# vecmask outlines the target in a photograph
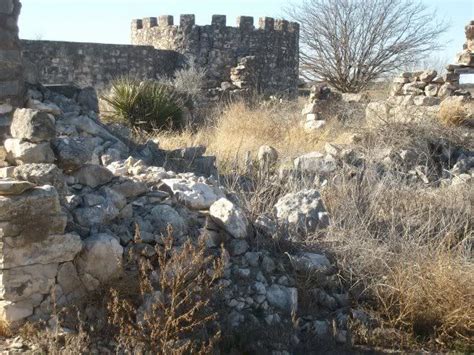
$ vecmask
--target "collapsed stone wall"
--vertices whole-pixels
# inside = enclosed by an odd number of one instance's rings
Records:
[[[415,104],[421,106],[430,106],[439,104],[441,99],[450,96],[470,96],[469,92],[461,89],[459,84],[461,75],[474,73],[474,21],[470,21],[465,27],[466,40],[463,51],[456,56],[456,64],[450,64],[446,66],[446,73],[441,76],[434,70],[428,70],[412,72],[404,72],[394,79],[390,96],[409,96],[416,97]]]
[[[0,3],[0,118],[6,108],[2,108],[1,104],[10,104],[17,105],[21,103],[22,89],[22,71],[20,45],[17,22],[21,7],[19,0],[2,0]]]
[[[465,31],[466,41],[463,47],[463,51],[457,55],[457,61],[458,65],[473,68],[474,70],[474,21],[470,21],[470,23],[465,26]]]
[[[142,79],[155,79],[172,75],[180,62],[178,53],[173,51],[159,50],[149,46],[141,46],[106,44],[70,42],[21,40],[27,82],[47,84],[75,84],[83,87],[91,86],[97,89],[103,89],[115,78],[126,75],[130,75]]]
[[[131,28],[131,39],[133,44],[154,46],[155,48],[173,50],[195,60],[198,65],[207,68],[207,87],[211,88],[232,85],[238,88],[246,87],[249,81],[236,79],[239,69],[242,69],[242,58],[251,57],[247,62],[251,63],[254,80],[253,87],[260,93],[273,95],[279,93],[286,93],[292,96],[296,96],[299,74],[299,24],[267,17],[260,18],[258,30],[254,28],[254,21],[253,17],[242,16],[237,18],[237,27],[230,27],[226,25],[226,15],[213,15],[211,25],[201,26],[195,25],[195,15],[181,15],[179,25],[174,25],[174,20],[172,16],[162,16],[133,20]]]

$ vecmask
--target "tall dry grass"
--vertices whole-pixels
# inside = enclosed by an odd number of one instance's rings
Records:
[[[186,130],[178,134],[171,132],[158,132],[154,138],[159,141],[161,148],[170,149],[186,146],[205,145],[208,153],[216,156],[220,168],[228,171],[227,167],[242,167],[244,163],[244,158],[249,151],[254,159],[259,147],[263,145],[270,145],[278,150],[281,161],[294,158],[301,154],[321,149],[327,141],[344,142],[348,135],[347,130],[336,120],[330,120],[327,128],[316,132],[306,132],[301,125],[302,119],[301,112],[304,102],[302,100],[295,102],[276,103],[271,105],[262,105],[250,108],[242,102],[236,102],[226,106],[209,119],[206,125],[197,131]]]

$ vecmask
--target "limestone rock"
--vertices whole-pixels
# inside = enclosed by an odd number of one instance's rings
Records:
[[[325,174],[329,173],[335,170],[337,166],[335,160],[329,155],[326,156],[319,152],[310,152],[299,157],[294,160],[294,167],[298,170],[302,172],[312,172],[316,173]]]
[[[26,243],[18,237],[14,237],[4,238],[1,252],[0,263],[0,267],[9,269],[14,267],[38,264],[47,264],[64,262],[73,260],[76,255],[82,250],[82,241],[78,234],[63,234],[61,235],[50,235],[41,240]]]
[[[298,305],[298,293],[296,288],[291,288],[283,286],[276,284],[272,284],[267,290],[266,297],[269,304],[288,314],[292,314],[292,313],[297,311]]]
[[[430,84],[425,87],[425,95],[429,97],[433,97],[437,96],[439,89],[439,85],[434,84]]]
[[[225,196],[221,191],[206,184],[201,182],[191,181],[184,179],[164,179],[163,183],[167,185],[173,192],[177,198],[181,201],[189,208],[194,210],[207,209],[220,198]]]
[[[99,234],[90,237],[84,240],[84,248],[76,260],[76,264],[79,275],[87,288],[95,288],[96,283],[88,284],[87,280],[95,280],[101,283],[106,283],[120,276],[122,272],[122,265],[123,249],[117,239],[108,234]]]
[[[244,239],[247,235],[249,226],[249,223],[244,213],[241,209],[226,198],[221,198],[210,206],[210,214],[214,221],[223,227],[225,231],[229,233],[232,237],[240,239]]]
[[[245,254],[249,248],[249,245],[245,240],[241,239],[234,239],[230,242],[229,247],[229,251],[232,256],[237,256]]]
[[[97,112],[99,111],[98,99],[96,91],[93,87],[87,87],[83,89],[82,89],[78,95],[77,98],[78,103],[83,106],[86,110]]]
[[[166,237],[168,226],[172,227],[173,235],[180,236],[185,234],[187,230],[187,224],[183,217],[180,216],[171,206],[165,205],[157,205],[149,212],[152,218],[152,222],[156,227],[156,231],[162,235]]]
[[[426,83],[430,83],[437,75],[437,71],[435,70],[425,70],[419,77],[420,80]]]
[[[17,267],[10,269],[6,269],[2,270],[2,282],[3,286],[0,290],[0,298],[12,301],[18,301],[34,299],[39,296],[36,306],[42,301],[42,295],[48,295],[55,282],[56,274],[57,274],[58,264],[49,264],[45,265],[39,264],[34,265],[30,265]]]
[[[0,179],[0,195],[19,195],[26,191],[31,189],[35,187],[35,185],[31,183],[25,181],[21,181],[9,180]]]
[[[307,272],[311,272],[324,271],[328,269],[331,265],[330,261],[329,261],[325,255],[313,253],[305,252],[297,255],[289,255],[290,260],[294,268],[298,271]]]
[[[63,293],[67,296],[81,296],[85,294],[85,289],[83,284],[77,272],[75,265],[71,262],[66,262],[62,264],[58,267],[57,282],[61,288]]]
[[[61,195],[65,194],[67,189],[64,175],[58,167],[54,164],[48,164],[35,163],[31,164],[26,164],[15,167],[12,173],[12,177],[18,180],[22,180],[30,182],[39,186],[46,185],[50,185],[54,186],[59,194]]]
[[[64,233],[66,222],[66,216],[61,213],[61,209],[57,192],[52,186],[43,186],[27,191],[20,195],[4,196],[0,196],[0,234],[4,237],[15,237],[20,238],[26,243],[39,242],[45,239],[52,234],[60,234]]]
[[[14,138],[10,138],[12,139],[7,139],[4,143],[5,148],[7,152],[7,160],[14,163],[18,165],[32,163],[50,163],[54,162],[55,158],[49,142],[39,143],[38,144],[24,141]]]
[[[80,184],[82,184],[94,188],[98,186],[103,185],[110,182],[115,176],[106,168],[100,165],[86,164],[81,167],[81,168],[74,172],[74,176]]]
[[[52,142],[52,146],[57,158],[57,163],[63,170],[68,171],[74,171],[80,168],[84,164],[90,160],[92,155],[92,151],[87,145],[83,143],[81,139],[77,139],[66,137],[61,137],[56,139]]]
[[[416,106],[432,106],[439,105],[441,101],[440,98],[436,97],[422,96],[417,96],[413,98],[413,101]]]
[[[274,208],[279,223],[290,226],[300,232],[312,232],[319,228],[323,228],[327,227],[329,220],[327,213],[323,205],[319,191],[312,189],[308,189],[294,193],[290,193],[279,199]]]
[[[307,120],[304,124],[304,129],[309,132],[316,130],[322,129],[326,125],[326,121],[324,120]]]
[[[61,110],[56,104],[52,103],[47,103],[39,101],[40,100],[29,99],[27,105],[29,109],[37,110],[38,111],[56,116],[58,116],[62,114]]]
[[[269,167],[275,164],[278,160],[278,153],[276,149],[272,147],[267,145],[264,145],[259,148],[257,157],[260,165],[263,166]]]
[[[55,137],[56,133],[54,122],[54,120],[46,113],[30,109],[17,109],[14,113],[11,128],[11,134],[13,138],[23,139],[35,143],[37,143],[49,140]]]
[[[33,314],[33,307],[34,307],[32,303],[27,301],[19,302],[13,302],[5,300],[0,300],[0,318],[10,323],[14,323],[26,318]]]

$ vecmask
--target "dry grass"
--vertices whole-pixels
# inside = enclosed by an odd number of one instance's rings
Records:
[[[461,148],[471,151],[474,147],[466,134],[466,127],[447,127],[431,120],[409,124],[389,124],[375,128],[358,128],[364,138],[357,149],[365,154],[370,163],[356,172],[343,166],[336,174],[339,178],[330,181],[322,192],[324,201],[333,222],[325,235],[308,236],[307,244],[328,248],[335,254],[343,283],[350,288],[353,299],[359,306],[367,307],[375,318],[379,320],[382,330],[393,329],[393,335],[371,333],[363,337],[355,334],[356,343],[409,350],[427,348],[438,351],[453,349],[473,351],[474,347],[474,266],[471,252],[473,237],[472,207],[474,198],[472,186],[442,187],[420,183],[408,183],[402,174],[380,174],[376,159],[370,156],[379,149],[390,148],[395,151],[409,149],[417,152],[416,164],[427,166],[438,177],[442,168],[439,164],[439,155],[444,149]],[[247,176],[248,180],[243,186],[237,179],[226,183],[253,217],[263,213],[270,213],[277,199],[288,192],[314,186],[309,181],[293,181],[284,184],[270,172],[257,171]],[[309,145],[304,142],[300,146],[291,150],[291,145],[282,147],[284,136],[272,131],[272,125],[260,127],[253,118],[234,132],[259,132],[258,137],[276,134],[275,145],[287,154],[302,153],[318,148],[319,141]],[[256,141],[251,137],[249,146]],[[336,132],[333,137],[341,138]]]
[[[0,337],[4,337],[7,338],[12,336],[12,331],[10,325],[6,321],[2,320],[0,322]]]
[[[449,98],[441,103],[440,108],[438,115],[439,120],[446,125],[457,126],[466,124],[469,120],[469,111],[466,103],[461,102],[460,100],[456,100]]]
[[[474,265],[469,251],[473,236],[472,211],[472,191],[469,186],[432,189],[421,186],[408,186],[402,180],[379,178],[375,172],[369,169],[352,179],[329,185],[324,192],[324,199],[333,220],[326,241],[336,253],[338,262],[347,284],[351,286],[353,295],[363,303],[368,302],[373,312],[381,321],[383,326],[400,330],[402,335],[391,344],[386,338],[384,346],[407,348],[425,343],[435,348],[452,348],[455,341],[473,345],[474,296]],[[365,341],[371,345],[381,345],[373,338]]]
[[[243,103],[237,102],[228,106],[218,113],[218,118],[213,119],[204,127],[195,132],[189,130],[176,134],[167,132],[157,133],[156,138],[162,147],[168,149],[186,146],[205,145],[209,154],[216,155],[219,167],[225,170],[230,163],[233,169],[236,164],[242,167],[246,153],[250,152],[252,157],[255,158],[259,147],[263,145],[270,145],[278,150],[281,162],[304,153],[322,149],[326,141],[344,142],[347,138],[347,131],[335,120],[331,120],[327,129],[312,133],[306,132],[301,125],[302,118],[301,113],[303,101],[269,105],[262,105],[256,108],[250,108]]]

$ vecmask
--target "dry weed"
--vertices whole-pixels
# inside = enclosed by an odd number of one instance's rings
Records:
[[[441,122],[446,125],[456,126],[463,125],[467,123],[469,118],[469,111],[466,104],[458,100],[448,100],[441,101],[438,117]]]
[[[124,349],[140,349],[166,354],[198,353],[203,354],[210,353],[216,344],[220,336],[220,332],[214,321],[217,317],[217,313],[211,309],[210,304],[212,296],[218,290],[217,279],[221,276],[223,269],[223,263],[221,259],[205,255],[205,249],[204,245],[194,246],[189,240],[179,250],[173,247],[171,238],[166,238],[163,248],[157,246],[158,278],[158,291],[153,292],[152,283],[148,276],[153,266],[142,261],[140,266],[142,285],[142,295],[141,300],[146,302],[147,306],[142,309],[137,309],[136,300],[121,298],[116,290],[112,290],[112,298],[108,307],[110,315],[109,321],[118,331],[117,340]]]
[[[269,145],[277,149],[280,155],[280,160],[284,161],[305,153],[323,148],[326,141],[336,141],[340,143],[346,138],[345,130],[337,120],[331,120],[326,129],[316,132],[307,133],[301,125],[302,121],[301,110],[303,102],[289,102],[281,104],[256,106],[252,108],[241,102],[236,102],[228,106],[204,127],[200,128],[197,132],[187,131],[175,134],[168,132],[157,133],[156,139],[160,142],[160,146],[166,149],[172,149],[185,146],[205,145],[209,154],[216,155],[220,171],[227,172],[231,171],[237,166],[242,169],[244,162],[244,158],[249,151],[254,159],[259,147],[263,145]]]
[[[472,197],[468,186],[461,186],[456,189],[450,188],[431,189],[421,186],[407,186],[403,181],[393,178],[381,178],[368,167],[366,171],[351,179],[339,180],[337,184],[330,184],[324,192],[324,199],[333,221],[329,231],[327,242],[331,243],[346,281],[352,288],[352,295],[362,301],[368,301],[377,316],[386,327],[404,330],[406,342],[427,341],[435,345],[449,348],[456,340],[472,341],[472,329],[474,317],[472,300],[474,267],[470,259],[469,245],[472,241]],[[394,344],[387,341],[384,346],[406,346],[407,344]]]

